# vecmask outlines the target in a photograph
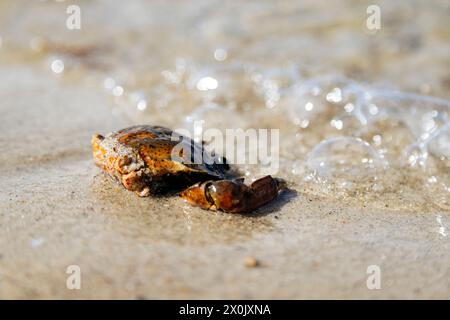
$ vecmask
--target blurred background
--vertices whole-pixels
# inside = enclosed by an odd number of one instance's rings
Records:
[[[11,59],[10,63],[25,63],[47,67],[46,57],[59,56],[64,62],[66,72],[81,69],[86,72],[101,73],[122,80],[131,86],[134,82],[147,81],[160,76],[161,71],[173,68],[178,58],[201,69],[215,68],[240,63],[249,63],[266,68],[296,68],[304,75],[335,73],[370,82],[380,82],[413,91],[447,97],[449,84],[449,1],[342,1],[284,1],[278,4],[271,1],[247,1],[243,3],[223,1],[132,1],[126,5],[119,1],[16,1],[2,0],[0,22],[2,42],[2,62]],[[81,29],[67,29],[66,24],[70,14],[65,11],[71,5],[78,5],[81,12]],[[367,25],[370,14],[366,9],[375,4],[380,10],[380,28],[371,30]]]

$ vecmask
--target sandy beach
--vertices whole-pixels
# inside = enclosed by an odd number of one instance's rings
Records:
[[[27,43],[33,33],[46,34],[52,24],[65,20],[64,4],[45,4],[47,11],[35,5],[22,12],[22,18],[13,31],[4,20],[0,32],[4,43],[0,47],[0,112],[2,119],[0,140],[0,299],[259,299],[348,298],[352,299],[417,298],[450,299],[450,210],[433,205],[411,210],[377,206],[361,201],[349,202],[308,192],[301,184],[296,184],[278,199],[249,216],[206,211],[188,206],[177,197],[141,198],[121,187],[106,176],[93,164],[90,142],[91,135],[97,132],[105,133],[141,122],[149,123],[152,113],[140,119],[134,112],[124,116],[113,111],[117,107],[107,92],[100,88],[99,79],[112,70],[108,65],[118,57],[93,53],[93,61],[72,57],[73,67],[67,63],[63,74],[54,74],[48,64],[54,53],[37,53],[19,46],[22,40]],[[445,35],[438,33],[424,47],[442,48],[441,60],[426,55],[429,49],[420,50],[423,57],[404,51],[404,64],[417,63],[421,80],[406,76],[401,80],[394,70],[395,62],[382,62],[376,67],[366,61],[359,63],[352,59],[324,62],[323,69],[333,72],[350,73],[355,69],[366,80],[386,80],[405,90],[420,92],[420,84],[427,83],[432,88],[426,93],[448,99],[449,33]],[[120,75],[122,69],[141,71],[137,80],[126,82],[133,86],[155,83],[133,62],[135,58],[156,50],[152,39],[128,63],[113,71]],[[97,19],[95,23],[87,19],[86,28],[73,39],[94,39],[108,28]],[[66,287],[67,267],[78,265],[81,271],[81,290],[71,290]],[[381,288],[373,291],[367,287],[368,269],[373,264],[381,269]],[[171,47],[155,40],[162,47],[146,68],[174,60],[165,53]],[[79,2],[87,17],[93,12],[98,12],[102,4]],[[1,16],[12,16],[19,5],[6,2]],[[62,14],[44,23],[42,18],[62,9]],[[314,55],[305,50],[299,57],[312,62]],[[430,3],[430,12],[440,11],[441,2]],[[245,266],[249,257],[259,262],[256,267]],[[67,38],[70,31],[62,30],[54,37]],[[124,42],[132,44],[135,39],[131,30]],[[91,62],[97,68],[94,74],[86,72]],[[160,115],[162,124],[176,125]],[[154,10],[160,10],[161,3],[155,1]],[[33,13],[41,12],[40,17],[29,18]],[[88,26],[96,24],[95,31],[90,32]],[[98,63],[105,62],[107,73]],[[32,32],[29,26],[42,26]],[[123,58],[122,51],[113,51]],[[195,50],[187,47],[185,54]]]

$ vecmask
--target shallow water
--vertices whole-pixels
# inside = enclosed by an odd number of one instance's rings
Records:
[[[118,13],[114,3],[98,1],[82,4],[82,9],[88,13],[80,31],[69,31],[61,24],[66,16],[57,13],[65,4],[51,3],[34,4],[35,9],[56,13],[54,18],[45,21],[27,16],[31,10],[23,10],[24,2],[2,4],[12,12],[20,13],[17,20],[3,22],[6,31],[2,32],[3,55],[17,62],[24,59],[47,68],[61,81],[72,83],[89,83],[108,93],[113,113],[137,123],[163,124],[173,128],[193,128],[194,121],[203,120],[205,129],[268,128],[280,130],[279,157],[280,169],[275,174],[287,179],[293,187],[328,197],[341,197],[373,203],[388,203],[393,208],[421,208],[428,205],[450,209],[450,101],[428,95],[447,96],[449,76],[448,3],[438,1],[423,7],[420,2],[411,1],[400,4],[383,3],[382,29],[374,33],[365,28],[365,6],[358,2],[357,9],[333,2],[328,8],[314,2],[286,2],[281,6],[269,3],[259,4],[249,3],[241,7],[214,2],[197,1],[195,7],[182,5],[173,7],[136,1],[121,12],[121,20],[114,19]],[[240,165],[241,173],[252,179],[267,173],[260,165]],[[169,8],[176,22],[161,17]],[[326,24],[314,14],[319,7]],[[421,8],[420,16],[412,11],[418,4]],[[401,91],[396,87],[403,87],[420,93]],[[430,48],[434,42],[439,43],[439,50]],[[402,70],[401,74],[393,75],[391,70]],[[407,76],[415,70],[413,78]]]

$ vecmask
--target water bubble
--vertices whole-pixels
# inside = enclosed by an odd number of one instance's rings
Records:
[[[144,111],[147,107],[147,101],[145,100],[141,100],[139,101],[138,101],[137,105],[137,109],[141,111]]]
[[[344,178],[350,181],[362,178],[374,177],[376,173],[386,167],[386,162],[369,143],[358,138],[344,136],[327,139],[316,145],[308,155],[307,160],[307,166],[321,179],[327,180],[337,178],[337,179]]]
[[[343,126],[343,121],[339,119],[332,119],[330,123],[332,127],[334,127],[338,130],[342,130]]]
[[[288,89],[283,98],[282,104],[287,110],[287,114],[289,118],[295,125],[300,126],[307,121],[310,128],[315,126],[319,130],[327,122],[336,129],[341,130],[345,128],[345,123],[341,118],[345,117],[347,118],[352,117],[357,121],[351,121],[358,126],[364,125],[366,121],[361,112],[360,106],[363,94],[362,88],[350,80],[339,77],[325,77],[310,80],[305,82],[300,82]]]
[[[295,175],[303,175],[305,172],[305,163],[297,160],[292,164],[292,168],[291,173]]]
[[[378,146],[379,145],[381,145],[382,141],[382,137],[379,135],[377,134],[372,137],[372,142],[373,140],[374,144]]]
[[[305,111],[312,111],[314,107],[314,104],[311,102],[307,102],[305,105]]]
[[[218,81],[214,78],[209,76],[207,76],[202,78],[197,82],[196,87],[197,89],[201,91],[213,90],[217,89],[218,85]]]
[[[369,105],[368,110],[370,115],[374,116],[378,115],[379,111],[378,107],[374,104],[372,103],[370,104]]]
[[[352,103],[347,103],[344,107],[345,111],[349,113],[352,113],[354,111],[355,107],[356,106]]]
[[[196,68],[191,62],[184,59],[178,58],[175,62],[175,66],[174,70],[162,70],[161,74],[167,84],[178,86],[182,86],[187,84],[189,76],[194,73]]]
[[[116,84],[116,82],[113,78],[109,77],[107,77],[103,82],[103,84],[104,88],[108,90],[112,90]]]
[[[245,67],[241,64],[229,65],[224,65],[220,64],[206,68],[199,68],[190,73],[186,85],[190,90],[189,94],[192,95],[198,94],[204,102],[212,102],[223,105],[233,105],[243,109],[245,105],[254,104],[256,95],[253,91],[253,83],[249,74]]]
[[[415,143],[407,147],[405,152],[407,161],[411,167],[425,167],[427,162],[428,156],[428,152],[425,144],[421,143]]]
[[[217,48],[214,52],[214,58],[218,61],[223,61],[227,59],[228,53],[225,49],[221,48]]]
[[[429,178],[428,176],[427,182],[432,184],[437,182],[437,180],[436,176],[430,176]]]
[[[303,119],[305,120],[301,120],[297,123],[298,122],[295,122],[299,127],[304,129],[308,127],[310,123],[309,120],[307,120]]]
[[[51,63],[51,69],[54,73],[59,74],[63,72],[64,70],[64,62],[62,60],[58,59],[54,59]]]
[[[362,109],[365,117],[371,121],[376,121],[380,119],[396,119],[404,123],[409,129],[416,139],[424,141],[428,140],[434,132],[448,123],[450,115],[450,103],[445,100],[437,98],[415,94],[383,90],[374,90],[367,96],[367,100]]]
[[[431,154],[438,158],[442,160],[450,160],[450,124],[445,127],[438,133],[433,137],[432,137],[428,143],[428,149]]]
[[[273,81],[269,80],[265,80],[263,85],[264,89],[264,95],[265,103],[266,107],[270,109],[275,107],[280,99],[280,94],[278,85]]]
[[[124,88],[121,86],[118,85],[116,86],[112,89],[112,93],[114,96],[118,97],[122,96],[124,92]]]
[[[327,101],[335,103],[338,103],[342,101],[342,92],[340,88],[336,87],[333,90],[328,93],[327,92],[326,99]]]
[[[128,96],[129,102],[130,100],[131,105],[135,106],[138,111],[143,112],[147,109],[148,105],[148,100],[147,102],[146,94],[142,91],[133,91],[135,92],[131,92]]]

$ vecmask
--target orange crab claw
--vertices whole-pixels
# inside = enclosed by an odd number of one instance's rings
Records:
[[[286,187],[284,180],[278,179],[267,176],[253,182],[250,186],[245,185],[243,179],[228,180],[210,181],[196,184],[183,191],[180,195],[183,199],[192,205],[200,207],[204,209],[220,210],[231,213],[244,213],[251,212],[266,204],[276,198],[280,190]]]

